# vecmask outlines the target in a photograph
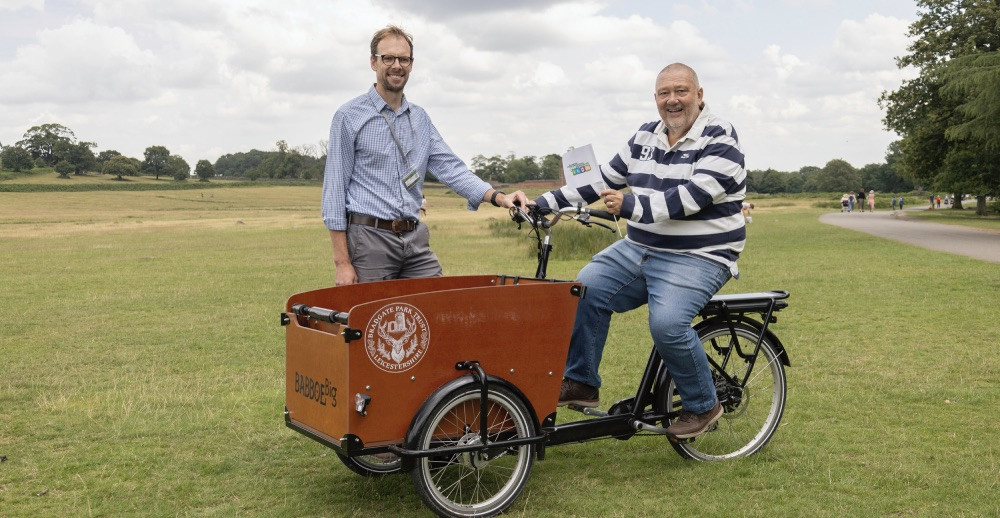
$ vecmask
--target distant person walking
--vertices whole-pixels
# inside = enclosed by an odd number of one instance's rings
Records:
[[[934,196],[933,194],[929,196],[929,210],[933,210],[934,208]]]
[[[892,210],[895,211],[897,206],[897,199],[894,195],[891,200]]]
[[[874,190],[870,190],[868,196],[868,200],[869,210],[870,212],[874,212],[875,200],[875,195]]]
[[[856,197],[854,191],[851,191],[850,193],[846,195],[848,198],[847,212],[852,212],[855,206],[856,202]]]
[[[898,201],[899,210],[902,211],[904,206],[904,197],[901,196]]]
[[[936,206],[939,210],[941,207],[941,202],[942,200],[939,194],[935,199],[936,203]]]

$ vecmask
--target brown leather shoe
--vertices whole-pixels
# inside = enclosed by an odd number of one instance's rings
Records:
[[[707,431],[723,414],[723,410],[718,400],[711,410],[701,414],[696,414],[683,410],[677,420],[666,429],[667,433],[672,435],[678,439],[686,439],[695,437]]]
[[[557,406],[575,405],[583,407],[593,408],[599,406],[599,389],[568,379],[563,379]]]

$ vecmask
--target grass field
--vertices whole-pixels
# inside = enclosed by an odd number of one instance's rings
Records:
[[[319,218],[319,187],[271,187],[192,191],[0,193],[1,324],[0,337],[0,516],[243,515],[284,516],[428,516],[406,475],[366,480],[345,469],[330,450],[283,426],[284,334],[277,318],[289,294],[333,284],[330,242]],[[790,355],[788,409],[772,443],[756,457],[713,465],[684,461],[659,437],[599,441],[548,449],[509,516],[997,516],[1000,512],[1000,436],[999,265],[930,251],[819,223],[814,200],[775,199],[758,202],[738,281],[730,281],[724,292],[785,289],[793,295],[774,328]],[[489,220],[506,217],[498,208],[464,211],[464,201],[442,189],[427,189],[432,243],[448,275],[488,273],[533,274],[532,241],[492,233]],[[630,395],[651,346],[642,309],[616,317],[602,367],[604,405]],[[555,259],[549,277],[571,279],[586,259]],[[510,329],[511,334],[530,335],[531,329]]]
[[[949,224],[997,230],[1000,229],[1000,216],[993,212],[985,216],[978,216],[976,213],[976,200],[967,200],[963,206],[963,209],[959,210],[948,207],[928,211],[924,205],[925,210],[913,211],[907,212],[907,215],[917,217],[923,220],[938,223]]]

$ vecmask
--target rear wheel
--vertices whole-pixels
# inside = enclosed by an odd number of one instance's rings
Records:
[[[712,376],[724,414],[711,430],[689,441],[670,442],[683,457],[701,461],[711,461],[752,455],[765,446],[776,431],[784,410],[786,397],[786,380],[783,365],[777,348],[765,337],[761,343],[759,355],[753,356],[759,335],[759,330],[745,323],[734,323],[735,341],[727,324],[719,323],[698,331],[707,356],[715,362],[711,366]],[[664,370],[664,378],[658,386],[665,387],[657,401],[660,412],[679,412],[683,404],[672,380]],[[720,366],[736,383],[729,381],[720,374]]]
[[[522,445],[489,452],[477,452],[440,455],[420,458],[411,474],[417,490],[426,505],[436,513],[443,516],[489,516],[501,512],[512,504],[524,487],[531,470],[535,454],[535,445]],[[426,427],[420,431],[414,449],[429,450],[442,447],[476,445],[482,443],[480,431],[481,415],[481,391],[479,386],[471,384],[455,389],[430,411]],[[488,390],[486,438],[489,443],[531,436],[534,431],[533,418],[521,399],[505,388],[491,383]]]

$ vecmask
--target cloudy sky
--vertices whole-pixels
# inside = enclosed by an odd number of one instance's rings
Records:
[[[885,148],[896,137],[883,129],[877,98],[916,72],[897,69],[893,58],[906,54],[908,25],[917,17],[914,0],[604,0],[582,1],[518,0],[0,0],[0,144],[16,143],[30,126],[46,123],[64,124],[80,139],[139,158],[147,146],[162,144],[191,163],[249,149],[273,150],[278,139],[312,153],[327,139],[331,116],[339,105],[367,90],[375,78],[368,65],[370,35],[388,23],[399,24],[415,37],[415,63],[406,91],[409,99],[427,110],[450,146],[467,162],[476,154],[544,155],[591,143],[602,159],[609,158],[641,123],[657,119],[652,93],[655,74],[667,63],[682,61],[698,70],[708,106],[737,127],[750,169],[796,170],[840,157],[855,166],[884,161]]]

